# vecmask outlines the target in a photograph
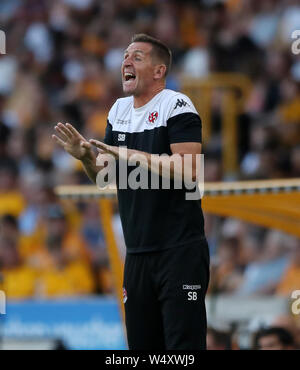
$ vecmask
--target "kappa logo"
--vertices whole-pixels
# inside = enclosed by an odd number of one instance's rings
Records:
[[[116,123],[120,125],[125,125],[130,124],[130,120],[127,120],[117,119],[117,122]]]
[[[125,304],[128,298],[127,296],[127,292],[125,288],[123,286],[123,303]]]
[[[185,290],[190,290],[187,293],[189,302],[190,301],[196,301],[198,298],[198,294],[193,290],[199,290],[201,289],[201,285],[199,284],[192,285],[188,284],[183,284],[182,289]]]
[[[125,141],[126,137],[126,134],[118,134],[118,141]]]
[[[182,289],[185,290],[196,290],[201,289],[201,285],[193,285],[183,284],[183,285]]]
[[[156,110],[155,112],[149,113],[148,121],[151,123],[154,123],[155,121],[158,117],[158,113]]]
[[[186,105],[190,106],[191,105],[182,99],[177,99],[176,106],[175,104],[174,110],[178,107],[185,107]]]

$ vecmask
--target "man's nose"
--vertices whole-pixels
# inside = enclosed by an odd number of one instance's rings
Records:
[[[127,61],[125,62],[124,63],[124,68],[127,68],[132,66],[132,63],[128,61]]]
[[[123,63],[124,67],[131,66],[132,66],[132,59],[129,57],[127,57],[124,61]]]

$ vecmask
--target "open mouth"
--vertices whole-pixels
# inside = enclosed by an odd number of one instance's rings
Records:
[[[133,80],[137,77],[132,73],[126,72],[124,75],[124,79],[126,82],[132,80]]]

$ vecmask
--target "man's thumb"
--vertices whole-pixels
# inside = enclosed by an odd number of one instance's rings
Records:
[[[81,147],[83,147],[87,149],[91,149],[91,144],[87,142],[83,142],[85,141],[81,142]]]

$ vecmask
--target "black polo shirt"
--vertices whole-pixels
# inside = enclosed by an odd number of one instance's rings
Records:
[[[204,224],[201,206],[201,200],[186,200],[187,190],[184,186],[180,189],[174,189],[172,180],[170,189],[163,189],[161,180],[159,184],[159,189],[151,189],[151,174],[148,170],[149,188],[123,189],[124,181],[120,187],[119,169],[120,163],[117,164],[117,181],[119,208],[127,251],[127,253],[138,253],[162,250],[184,246],[201,240],[204,236]],[[171,155],[170,144],[185,142],[201,142],[201,120],[190,99],[185,94],[165,89],[156,95],[145,105],[139,108],[134,109],[132,96],[118,99],[112,107],[109,113],[104,142],[109,145],[121,146],[149,153]],[[135,171],[138,166],[131,166],[126,164],[128,175]]]

